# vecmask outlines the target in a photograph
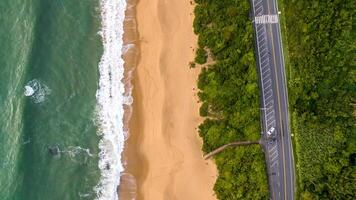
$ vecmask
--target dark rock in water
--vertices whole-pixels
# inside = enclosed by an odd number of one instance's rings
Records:
[[[55,146],[49,146],[48,149],[50,154],[56,156],[56,155],[60,155],[60,150],[58,145],[53,145]]]
[[[106,170],[110,170],[110,164],[108,162],[106,165]]]

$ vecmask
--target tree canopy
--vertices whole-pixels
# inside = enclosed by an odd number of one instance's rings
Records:
[[[352,18],[356,8],[356,2],[345,0],[327,0],[321,1],[299,0],[284,0],[287,34],[287,43],[289,51],[290,67],[289,91],[290,103],[293,113],[293,130],[296,134],[296,149],[298,163],[297,167],[300,186],[301,199],[356,199],[356,178],[355,165],[352,161],[356,154],[356,134],[355,130],[356,104],[356,86],[355,55],[356,51],[355,30],[352,26],[354,22]]]
[[[259,95],[253,40],[253,27],[249,18],[250,5],[248,0],[196,0],[194,30],[198,37],[198,47],[195,62],[203,65],[207,59],[207,49],[210,57],[216,62],[203,67],[198,80],[199,98],[202,103],[200,110],[200,115],[207,118],[199,127],[199,132],[204,141],[203,148],[204,152],[209,152],[220,146],[234,141],[249,140],[260,140]],[[268,199],[269,195],[264,155],[259,145],[231,148],[219,154],[215,159],[219,173],[214,189],[218,199],[226,200],[249,199]]]

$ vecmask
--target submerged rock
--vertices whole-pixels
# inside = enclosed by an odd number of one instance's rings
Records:
[[[56,156],[60,155],[60,150],[58,145],[52,145],[54,146],[49,146],[48,149],[49,153],[54,156]]]

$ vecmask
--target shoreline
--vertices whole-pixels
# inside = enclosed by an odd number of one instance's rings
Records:
[[[124,54],[125,64],[125,95],[130,96],[132,90],[133,104],[125,107],[125,132],[130,132],[126,141],[122,160],[126,169],[122,173],[119,191],[120,200],[133,199],[207,199],[216,199],[213,189],[217,174],[217,170],[213,161],[207,161],[203,160],[201,151],[202,141],[198,134],[197,128],[202,119],[199,115],[199,109],[196,87],[196,80],[200,71],[199,69],[189,69],[189,62],[194,59],[194,50],[197,44],[197,38],[194,34],[192,25],[194,5],[187,1],[174,0],[167,2],[156,0],[150,2],[131,0],[128,4],[127,15],[133,22],[129,27],[125,20],[124,44],[134,44],[132,51]],[[133,24],[139,30],[132,29]]]
[[[131,133],[131,120],[134,110],[136,98],[133,93],[135,84],[134,79],[138,62],[140,58],[140,47],[139,34],[137,29],[136,10],[137,3],[139,0],[127,0],[127,7],[125,13],[124,29],[123,40],[124,44],[122,56],[125,62],[124,67],[125,72],[124,79],[125,91],[124,95],[128,98],[128,105],[123,105],[125,111],[123,120],[124,122],[124,127],[125,137],[124,150],[122,153],[122,158],[121,162],[123,163],[124,169],[120,176],[120,183],[118,187],[118,194],[120,200],[134,200],[137,195],[137,189],[136,178],[132,174],[128,172],[127,168],[128,158],[130,154],[132,145],[128,144],[131,136],[130,131]]]

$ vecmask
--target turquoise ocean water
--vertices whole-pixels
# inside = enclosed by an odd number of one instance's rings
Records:
[[[124,2],[107,0],[0,0],[0,200],[40,200],[113,199],[117,198],[116,190],[121,170],[120,156],[123,144],[121,123],[122,119],[123,87],[121,82],[123,63],[121,56],[122,44],[121,40]],[[116,31],[108,31],[116,28]]]

